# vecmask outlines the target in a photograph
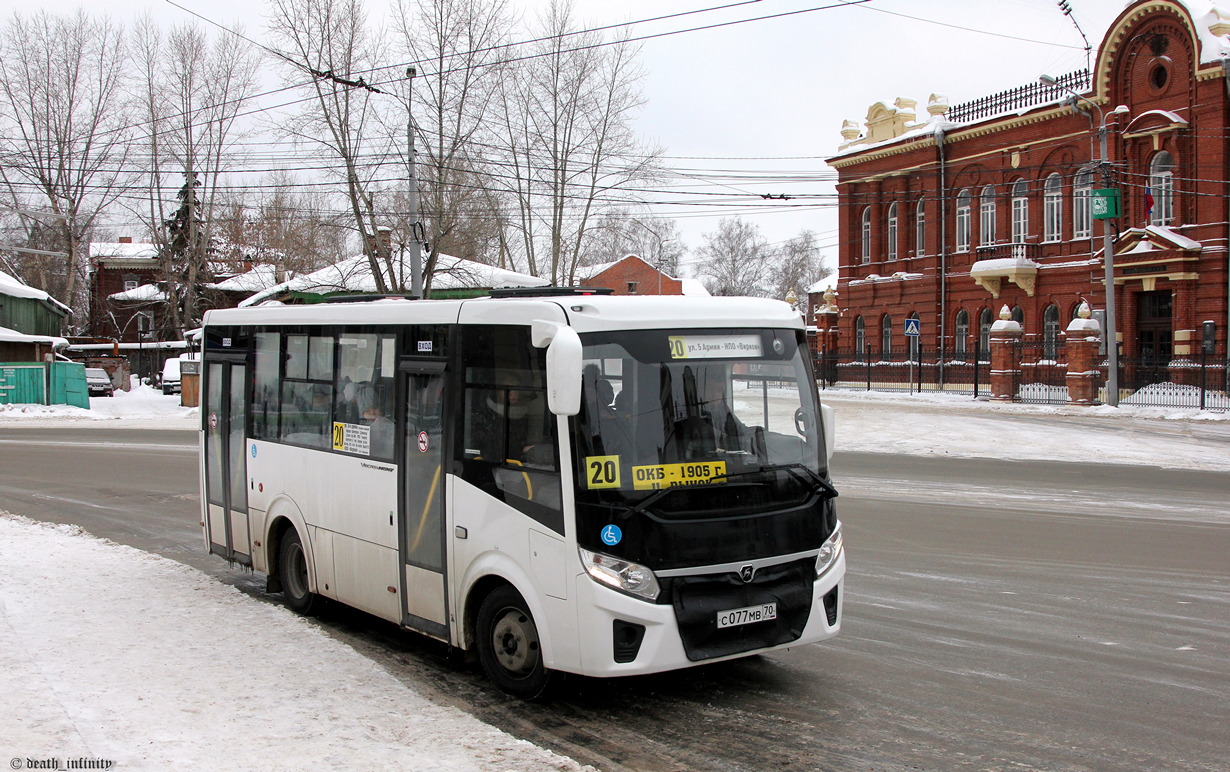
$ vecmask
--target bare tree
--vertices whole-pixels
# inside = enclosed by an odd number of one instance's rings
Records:
[[[219,255],[234,261],[247,260],[273,266],[277,281],[316,270],[344,258],[345,239],[339,237],[345,230],[346,213],[331,208],[328,194],[315,189],[302,187],[292,175],[286,172],[273,172],[262,179],[260,196],[248,199],[235,195],[229,196],[215,217],[214,243]]]
[[[17,207],[50,211],[53,218],[27,221],[30,234],[54,232],[56,248],[64,257],[44,259],[32,282],[73,308],[71,330],[83,331],[88,319],[88,236],[99,215],[121,192],[128,146],[128,115],[122,94],[125,54],[121,29],[103,16],[93,17],[80,10],[71,16],[58,16],[42,11],[27,16],[17,12],[5,22],[0,43],[0,136],[4,137],[0,179],[8,198]]]
[[[772,280],[769,274],[772,255],[759,227],[741,218],[722,218],[715,233],[702,235],[703,245],[697,250],[702,259],[696,269],[710,294],[767,297],[772,291],[766,286]]]
[[[614,212],[601,217],[586,246],[586,251],[581,261],[582,265],[601,263],[618,259],[629,254],[635,254],[667,275],[678,276],[680,261],[688,253],[675,220],[633,216],[622,212]]]
[[[155,235],[170,305],[166,316],[177,332],[200,323],[206,282],[212,281],[216,256],[211,246],[221,179],[232,164],[233,143],[242,136],[237,119],[255,91],[261,56],[237,35],[220,35],[211,42],[199,26],[178,25],[164,38],[147,17],[138,24],[139,90],[151,158],[150,173],[149,227]],[[163,186],[171,174],[182,179],[175,194],[177,203],[168,211],[168,191]]]
[[[481,142],[501,73],[500,58],[506,56],[505,44],[510,21],[505,0],[398,0],[396,7],[396,38],[402,51],[415,62],[420,72],[413,81],[413,94],[403,93],[402,105],[413,105],[420,210],[425,228],[424,234],[410,234],[408,221],[400,223],[395,238],[404,244],[419,235],[425,236],[429,247],[424,269],[424,289],[429,289],[439,253],[472,259],[487,257],[493,238],[489,201],[484,194],[485,176],[479,171]],[[399,125],[408,125],[403,111]]]
[[[641,74],[635,62],[636,49],[628,44],[608,45],[596,33],[580,33],[573,22],[571,6],[561,0],[553,0],[543,19],[536,49],[502,79],[500,128],[503,159],[500,175],[513,203],[511,221],[519,250],[528,271],[558,284],[571,284],[591,232],[608,205],[633,200],[629,187],[652,176],[658,152],[639,143],[632,129],[632,116],[644,101],[637,87]]]
[[[337,172],[341,179],[354,226],[380,293],[407,289],[400,279],[405,273],[394,266],[390,250],[375,237],[380,226],[387,226],[386,208],[377,207],[381,172],[392,174],[392,165],[400,161],[378,113],[391,105],[391,98],[379,94],[366,78],[384,47],[381,33],[368,30],[365,8],[360,0],[271,0],[270,31],[286,52],[289,78],[300,80],[310,73],[310,83],[304,88],[311,96],[310,106],[287,128],[294,137],[324,147],[338,162]]]
[[[819,246],[819,239],[815,232],[805,229],[777,249],[772,261],[773,267],[771,273],[773,277],[772,298],[785,299],[792,291],[803,305],[800,310],[807,311],[805,307],[808,289],[817,282],[829,275],[832,271],[825,265]]]

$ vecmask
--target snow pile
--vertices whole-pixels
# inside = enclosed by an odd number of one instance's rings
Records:
[[[90,397],[90,410],[64,405],[10,404],[0,405],[0,418],[28,419],[32,418],[45,419],[95,420],[131,419],[146,422],[162,421],[167,427],[193,428],[200,409],[181,406],[180,394],[165,395],[159,390],[143,384],[133,384],[131,391],[116,390],[112,397]]]
[[[5,666],[0,669],[0,711],[6,750],[27,759],[107,759],[120,769],[259,769],[578,770],[577,763],[512,737],[456,709],[435,705],[359,654],[283,608],[257,601],[182,564],[90,537],[74,526],[48,526],[0,512],[0,651],[5,652]]]
[[[1220,393],[1206,390],[1202,391],[1198,386],[1169,383],[1149,384],[1120,403],[1126,406],[1155,404],[1168,402],[1178,407],[1199,407],[1203,395],[1205,406],[1210,409],[1230,410],[1230,398]]]

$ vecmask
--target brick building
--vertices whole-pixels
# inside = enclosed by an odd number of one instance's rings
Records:
[[[158,298],[152,298],[145,302],[119,301],[112,299],[112,295],[135,292],[141,288],[155,286],[162,277],[155,244],[142,242],[135,242],[129,237],[120,237],[118,242],[95,242],[91,244],[90,316],[89,335],[100,338],[113,338],[123,342],[133,342],[159,340],[158,331],[164,326],[160,309],[166,303]]]
[[[658,295],[709,294],[697,289],[699,285],[667,275],[637,255],[628,255],[617,261],[598,265],[584,266],[578,269],[579,283],[585,286],[610,288],[617,295]]]
[[[951,108],[934,94],[920,117],[910,99],[871,106],[863,129],[847,120],[838,154],[827,161],[837,170],[840,219],[837,338],[842,349],[873,353],[908,347],[902,330],[907,317],[920,320],[922,345],[958,361],[972,356],[1005,305],[1031,339],[1052,348],[1085,298],[1102,316],[1105,303],[1102,224],[1112,225],[1117,332],[1124,358],[1152,360],[1163,370],[1205,350],[1218,357],[1226,357],[1230,192],[1230,4],[1223,11],[1202,0],[1136,0],[1123,9],[1100,41],[1093,70],[1064,75],[1056,86],[1036,82]],[[1095,219],[1093,202],[1103,188],[1119,188],[1123,213],[1116,219]],[[1109,164],[1099,165],[1098,127],[1107,125]]]

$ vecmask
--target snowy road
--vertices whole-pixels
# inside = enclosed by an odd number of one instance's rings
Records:
[[[851,559],[843,633],[828,644],[674,674],[610,682],[575,680],[550,704],[527,706],[501,696],[471,669],[448,662],[438,647],[358,613],[337,612],[314,624],[435,702],[459,708],[521,738],[604,769],[922,768],[927,769],[1215,769],[1224,760],[1227,711],[1222,685],[1230,681],[1230,597],[1225,558],[1230,552],[1230,474],[1204,471],[944,457],[938,453],[907,456],[850,452],[834,459]],[[154,432],[97,426],[85,433],[38,425],[0,426],[0,493],[8,509],[40,519],[80,522],[95,533],[228,576],[224,564],[202,554],[194,500],[195,472],[191,432]],[[1224,462],[1224,421],[1193,440],[1205,424],[1150,424],[1134,429],[1172,458],[1180,451],[1211,459],[1209,470]],[[230,579],[258,599],[260,585],[241,573]],[[918,435],[934,415],[896,421]],[[1066,438],[1101,436],[1104,424],[1076,430]],[[1065,448],[1034,448],[1042,458],[1061,456]],[[852,418],[839,425],[839,438],[860,426]],[[1003,431],[1008,418],[976,415]],[[885,405],[868,407],[878,422]]]

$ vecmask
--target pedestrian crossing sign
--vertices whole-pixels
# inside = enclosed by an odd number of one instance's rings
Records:
[[[920,335],[920,320],[916,319],[904,319],[904,334],[907,336],[912,336],[916,337]]]

